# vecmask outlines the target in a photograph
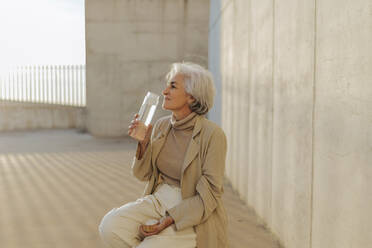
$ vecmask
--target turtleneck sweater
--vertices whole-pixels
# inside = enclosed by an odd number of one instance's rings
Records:
[[[164,182],[168,184],[173,185],[180,187],[180,183],[182,168],[183,163],[192,134],[196,119],[195,117],[197,114],[193,112],[183,119],[177,121],[173,115],[171,121],[171,128],[167,136],[164,144],[162,148],[156,161],[156,165],[159,170],[159,183]]]

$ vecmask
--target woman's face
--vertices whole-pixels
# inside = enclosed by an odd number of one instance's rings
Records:
[[[163,93],[164,99],[162,107],[167,110],[169,110],[173,112],[179,112],[190,111],[189,104],[192,103],[193,99],[191,95],[186,92],[184,86],[184,76],[179,74],[177,74],[166,86],[162,93]]]

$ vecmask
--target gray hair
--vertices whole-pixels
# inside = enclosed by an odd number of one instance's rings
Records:
[[[177,74],[184,75],[184,84],[186,92],[192,96],[196,100],[190,105],[190,109],[194,112],[200,115],[204,115],[212,108],[215,94],[215,89],[212,74],[208,70],[197,64],[188,62],[183,62],[179,63],[173,63],[170,70],[166,76],[168,84]]]

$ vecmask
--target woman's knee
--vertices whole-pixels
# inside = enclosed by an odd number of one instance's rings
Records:
[[[121,229],[128,229],[136,223],[131,223],[135,221],[136,217],[135,212],[136,206],[135,202],[130,202],[118,208],[115,208],[110,211],[103,217],[99,226],[99,231],[102,237],[103,236],[110,236],[113,232],[118,227]]]
[[[114,224],[116,216],[115,213],[117,209],[115,208],[110,211],[103,217],[99,226],[99,232],[101,237],[104,241],[111,237],[113,234]]]
[[[103,217],[99,226],[99,232],[102,240],[106,244],[110,245],[110,247],[130,247],[135,246],[138,242],[136,232],[137,234],[137,223],[133,222],[129,217],[129,219],[125,217],[125,209],[121,208],[114,208]]]

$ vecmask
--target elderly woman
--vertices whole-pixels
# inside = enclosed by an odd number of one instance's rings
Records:
[[[134,202],[128,203],[107,213],[101,223],[99,229],[103,241],[108,247],[119,248],[133,247],[142,248],[166,248],[170,247],[183,248],[223,248],[228,247],[226,230],[227,226],[227,219],[221,197],[223,193],[223,183],[227,145],[225,135],[222,129],[204,116],[212,107],[215,90],[210,72],[197,64],[189,63],[174,63],[167,75],[167,85],[163,92],[164,99],[162,108],[171,111],[172,115],[160,119],[155,123],[154,128],[150,125],[144,140],[139,140],[136,156],[132,165],[132,174],[141,181],[147,181],[143,197]],[[140,128],[136,115],[129,128],[129,134],[136,128]]]

